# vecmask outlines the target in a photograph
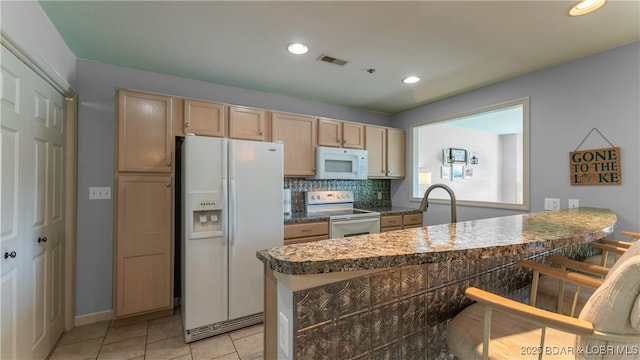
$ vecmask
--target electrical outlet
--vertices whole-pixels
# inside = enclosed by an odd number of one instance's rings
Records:
[[[280,348],[284,354],[288,358],[289,356],[289,322],[286,316],[281,312],[279,312],[278,335],[278,343]]]
[[[560,199],[556,198],[545,198],[544,201],[544,210],[559,210],[560,208]]]
[[[577,199],[569,199],[568,202],[568,208],[572,209],[573,208],[578,208],[579,206],[579,200]]]
[[[382,200],[383,196],[383,193],[380,191],[379,190],[377,194],[378,200]]]

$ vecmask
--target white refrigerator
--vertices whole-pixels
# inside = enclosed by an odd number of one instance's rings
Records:
[[[181,238],[181,309],[186,343],[258,323],[263,320],[263,265],[256,257],[256,251],[283,245],[283,147],[281,143],[260,142],[196,136],[186,136],[182,145],[181,184],[182,233]]]

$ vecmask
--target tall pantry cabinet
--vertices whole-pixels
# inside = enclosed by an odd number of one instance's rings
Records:
[[[118,89],[117,95],[116,150],[114,225],[114,319],[118,320],[140,315],[156,313],[164,315],[173,311],[173,278],[174,160],[174,143],[172,127],[172,97]]]

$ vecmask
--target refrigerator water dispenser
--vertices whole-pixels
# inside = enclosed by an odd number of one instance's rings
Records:
[[[223,236],[223,209],[222,200],[218,191],[213,191],[209,192],[190,192],[188,195],[188,210],[191,215],[189,223],[189,228],[188,239],[198,239],[212,237],[218,237]]]

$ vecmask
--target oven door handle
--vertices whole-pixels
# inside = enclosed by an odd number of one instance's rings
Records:
[[[361,218],[363,217],[353,218],[354,217],[350,218],[334,219],[330,220],[331,223],[339,223],[348,222],[352,224],[362,223],[379,221],[381,219],[378,217],[371,217]]]
[[[371,233],[367,232],[360,232],[358,233],[354,233],[344,234],[343,238],[356,236],[363,235],[367,235]]]

